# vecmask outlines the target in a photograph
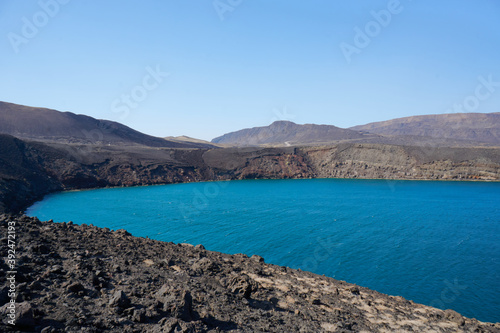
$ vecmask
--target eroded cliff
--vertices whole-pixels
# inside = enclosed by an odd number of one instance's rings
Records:
[[[500,180],[500,148],[445,148],[419,147],[373,144],[344,144],[332,146],[311,147],[251,148],[188,149],[158,148],[139,146],[120,146],[47,144],[35,142],[25,142],[6,135],[0,135],[0,212],[18,212],[50,192],[62,190],[116,186],[128,186],[217,180],[265,178],[305,178],[328,177],[343,178],[465,180]]]

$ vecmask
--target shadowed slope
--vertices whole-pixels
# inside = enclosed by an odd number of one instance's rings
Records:
[[[100,120],[84,115],[79,115],[69,112],[62,112],[50,109],[30,107],[0,101],[0,133],[7,134],[23,139],[52,142],[94,144],[129,145],[143,145],[153,147],[192,148],[209,147],[210,145],[201,143],[173,141],[147,135],[116,122],[105,120]]]

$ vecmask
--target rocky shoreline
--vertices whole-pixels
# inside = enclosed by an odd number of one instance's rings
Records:
[[[500,332],[500,324],[485,323],[464,317],[452,310],[444,311],[319,275],[264,263],[264,259],[258,256],[248,257],[242,254],[231,255],[208,251],[201,245],[176,244],[134,237],[124,230],[114,231],[89,225],[75,225],[71,223],[40,222],[36,217],[0,215],[1,243],[7,244],[8,224],[15,226],[16,242],[15,282],[18,326],[13,328],[8,323],[9,287],[12,283],[4,273],[0,277],[0,293],[2,324],[0,331],[75,332],[297,332]],[[11,270],[3,260],[0,265],[3,272]]]
[[[120,146],[53,144],[23,141],[10,136],[0,134],[0,213],[19,213],[48,193],[65,190],[107,187],[164,184],[186,182],[264,178],[275,179],[300,178],[354,178],[375,179],[500,181],[500,148],[456,148],[404,146],[377,144],[356,144],[350,143],[318,147],[240,148],[191,149],[155,148],[140,146]]]

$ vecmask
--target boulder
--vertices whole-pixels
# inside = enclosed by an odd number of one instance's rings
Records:
[[[120,308],[125,308],[130,305],[131,301],[130,300],[122,290],[117,290],[113,295],[110,300],[108,304],[111,306],[119,307]]]
[[[30,328],[34,327],[35,323],[33,315],[33,310],[30,303],[26,302],[20,303],[15,303],[15,307],[14,320],[16,327]],[[4,324],[8,325],[10,324],[9,320],[13,319],[8,315],[12,313],[12,304],[9,302],[0,308],[0,315],[2,316],[2,320]]]
[[[227,287],[231,292],[240,296],[244,298],[249,299],[251,295],[251,293],[257,291],[258,287],[256,282],[246,275],[244,273],[243,275],[237,276],[229,280]]]
[[[74,293],[77,293],[84,290],[84,286],[79,282],[74,282],[67,286],[67,290]]]

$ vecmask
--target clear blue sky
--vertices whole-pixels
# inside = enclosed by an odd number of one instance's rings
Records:
[[[184,135],[208,139],[242,128],[267,125],[278,118],[299,123],[329,124],[345,127],[404,116],[464,111],[481,112],[500,112],[500,0],[439,0],[364,1],[222,0],[191,1],[183,0],[125,1],[44,0],[38,1],[1,0],[0,8],[0,100],[27,105],[45,107],[119,121],[140,131],[157,136]]]

